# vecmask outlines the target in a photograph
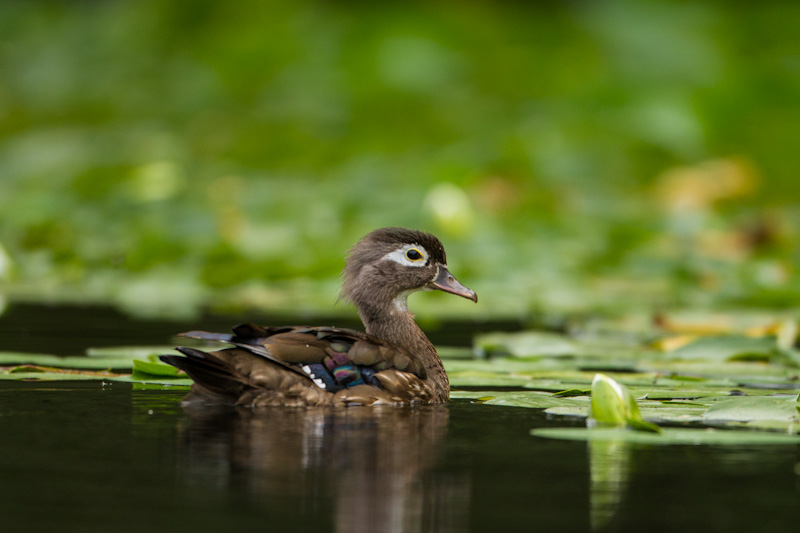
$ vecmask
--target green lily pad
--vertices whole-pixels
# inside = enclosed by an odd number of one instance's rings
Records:
[[[773,431],[790,434],[800,434],[800,423],[795,421],[779,420],[755,420],[747,422],[742,422],[730,421],[725,424],[726,427],[737,428],[742,428],[769,431]]]
[[[55,381],[94,380],[113,381],[113,378],[97,375],[67,373],[51,372],[16,372],[0,371],[0,380],[8,380],[25,381],[29,380],[44,381]]]
[[[189,378],[172,378],[161,376],[153,376],[142,374],[138,375],[131,375],[123,376],[110,380],[120,382],[157,385],[175,387],[190,387],[194,382]]]
[[[59,356],[43,354],[33,354],[9,352],[0,352],[0,366],[22,365],[29,364],[50,367],[95,370],[103,370],[113,368],[131,368],[131,363],[111,358],[93,358],[82,356],[67,356],[63,357]]]
[[[450,395],[451,399],[464,399],[481,400],[481,403],[489,405],[496,405],[533,408],[545,408],[557,406],[580,405],[588,405],[588,398],[582,397],[572,397],[560,398],[554,397],[550,394],[532,391],[451,391]]]
[[[702,417],[707,420],[751,422],[757,420],[771,420],[793,422],[800,422],[800,405],[795,397],[778,398],[761,396],[759,397],[744,397],[734,398],[720,402],[706,410]]]
[[[644,420],[648,422],[660,424],[667,423],[691,423],[704,422],[700,415],[707,409],[703,406],[690,406],[676,407],[660,406],[651,408],[640,406],[640,412]],[[546,414],[556,417],[580,418],[587,419],[589,414],[589,408],[580,406],[555,406],[545,410]]]
[[[729,361],[756,362],[768,362],[772,359],[773,355],[771,353],[763,352],[759,353],[745,352],[746,353],[741,353],[730,356],[727,360]]]
[[[740,358],[751,361],[756,360],[769,360],[778,348],[776,339],[772,336],[758,337],[754,338],[740,335],[728,335],[724,336],[703,337],[670,353],[670,357],[674,359],[684,359],[689,360],[698,359],[720,361],[736,361]]]
[[[74,369],[103,370],[109,369],[128,370],[132,369],[134,359],[152,357],[156,354],[169,353],[168,351],[154,351],[151,347],[139,352],[133,351],[113,353],[103,353],[97,352],[92,356],[59,356],[47,354],[36,354],[12,352],[0,352],[0,366],[4,366],[30,364],[42,366]]]
[[[141,374],[149,376],[174,377],[180,375],[178,369],[174,366],[162,363],[137,360],[133,360],[133,368],[134,376],[137,377]]]
[[[471,400],[486,399],[496,397],[497,394],[503,394],[496,391],[479,390],[475,391],[451,390],[450,393],[450,400],[457,400],[461,399],[466,400]]]
[[[506,357],[504,358],[482,359],[466,360],[453,359],[445,360],[443,362],[448,373],[463,371],[477,371],[497,373],[532,373],[554,371],[567,371],[571,367],[565,366],[563,362],[554,363],[552,360],[532,359],[519,359]]]
[[[190,387],[190,383],[174,383],[178,380],[171,380],[167,383],[149,382],[135,382],[132,384],[133,390],[188,390]],[[188,382],[192,380],[184,380]]]
[[[517,357],[544,356],[561,356],[574,355],[576,351],[575,344],[564,336],[553,333],[534,331],[527,331],[516,333],[495,333],[479,336],[474,343],[481,352],[491,355],[496,353],[507,354]]]
[[[706,382],[710,378],[699,376],[694,376],[677,374],[669,375],[669,379],[679,381],[702,382]]]
[[[467,348],[447,346],[436,346],[437,352],[441,359],[453,359],[469,361],[475,359],[475,354],[471,348]],[[167,352],[158,352],[161,353],[169,353]],[[167,351],[173,351],[171,349]]]
[[[544,438],[580,441],[625,442],[646,445],[725,445],[729,446],[742,445],[795,445],[800,443],[800,435],[751,431],[719,430],[715,429],[669,428],[663,429],[661,433],[654,433],[628,430],[623,428],[539,428],[531,430],[531,435]]]
[[[452,386],[479,386],[484,387],[488,386],[505,387],[518,387],[527,384],[530,380],[524,377],[514,377],[505,373],[479,371],[466,371],[454,372],[448,375],[450,382]]]
[[[134,375],[128,374],[111,375],[111,376],[106,375],[87,373],[55,372],[41,371],[28,372],[24,371],[12,372],[0,370],[0,380],[5,380],[26,381],[30,380],[41,381],[52,381],[99,380],[109,382],[144,383],[159,385],[180,386],[187,387],[192,384],[192,380],[188,378],[171,378],[164,376],[157,376],[146,374],[138,374]]]
[[[552,394],[553,397],[570,397],[585,396],[589,396],[591,392],[591,389],[579,389],[574,388],[565,390]]]
[[[145,359],[151,356],[170,353],[174,353],[174,346],[117,346],[113,347],[91,347],[86,350],[86,356],[94,358],[98,357],[110,359],[114,358],[127,359]]]
[[[671,423],[695,423],[702,422],[701,416],[705,409],[703,406],[693,406],[689,405],[681,406],[670,406],[661,405],[650,407],[640,407],[640,411],[642,418],[649,422],[658,424]]]
[[[717,396],[730,395],[730,392],[721,391],[708,389],[704,390],[682,390],[653,391],[647,392],[643,399],[654,400],[694,399]]]
[[[588,418],[589,412],[589,405],[582,406],[571,405],[567,406],[556,406],[545,409],[545,413],[552,416],[575,418]]]

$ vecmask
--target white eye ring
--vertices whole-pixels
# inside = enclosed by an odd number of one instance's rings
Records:
[[[427,252],[422,246],[415,244],[408,244],[387,254],[381,259],[386,260],[391,260],[404,266],[417,267],[425,267],[428,263],[429,256]],[[413,250],[421,256],[416,259],[411,259],[408,254]]]

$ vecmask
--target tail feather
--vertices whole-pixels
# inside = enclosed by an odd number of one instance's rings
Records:
[[[233,339],[234,335],[222,333],[215,333],[195,330],[181,333],[177,336],[197,339],[213,341],[229,342]]]
[[[169,355],[159,355],[160,360],[178,368],[188,374],[198,386],[214,394],[229,397],[234,400],[240,395],[245,385],[236,375],[233,369],[223,361],[212,354],[188,347],[179,347],[175,349],[185,356]]]

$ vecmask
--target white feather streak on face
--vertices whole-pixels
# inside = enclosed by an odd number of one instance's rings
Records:
[[[427,252],[422,246],[414,244],[407,244],[402,247],[386,254],[381,260],[390,260],[402,265],[410,267],[425,267],[428,263],[429,256]],[[414,261],[408,258],[405,254],[411,249],[416,249],[422,255],[421,259]]]

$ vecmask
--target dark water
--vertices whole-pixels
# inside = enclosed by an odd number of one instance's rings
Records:
[[[727,447],[695,446],[660,447],[605,445],[539,439],[528,435],[530,428],[566,424],[548,420],[536,410],[488,406],[459,401],[437,408],[352,408],[340,410],[186,410],[179,404],[184,391],[135,389],[126,384],[89,382],[0,382],[0,531],[166,531],[399,531],[589,531],[594,529],[616,531],[797,531],[800,514],[800,472],[797,446]],[[127,322],[128,335],[153,341],[149,323]],[[108,344],[79,334],[69,343]]]
[[[69,355],[83,354],[86,348],[93,346],[155,345],[169,344],[175,334],[186,330],[229,331],[232,326],[246,321],[264,325],[285,325],[290,324],[333,325],[346,328],[363,329],[361,323],[353,313],[343,316],[310,316],[301,314],[265,315],[246,314],[241,316],[209,315],[190,320],[134,320],[111,308],[71,306],[50,306],[27,304],[17,304],[9,308],[0,318],[0,350]],[[437,345],[458,346],[472,346],[472,335],[483,332],[500,331],[515,331],[525,326],[523,321],[503,320],[499,321],[428,323],[421,324],[432,341]]]

